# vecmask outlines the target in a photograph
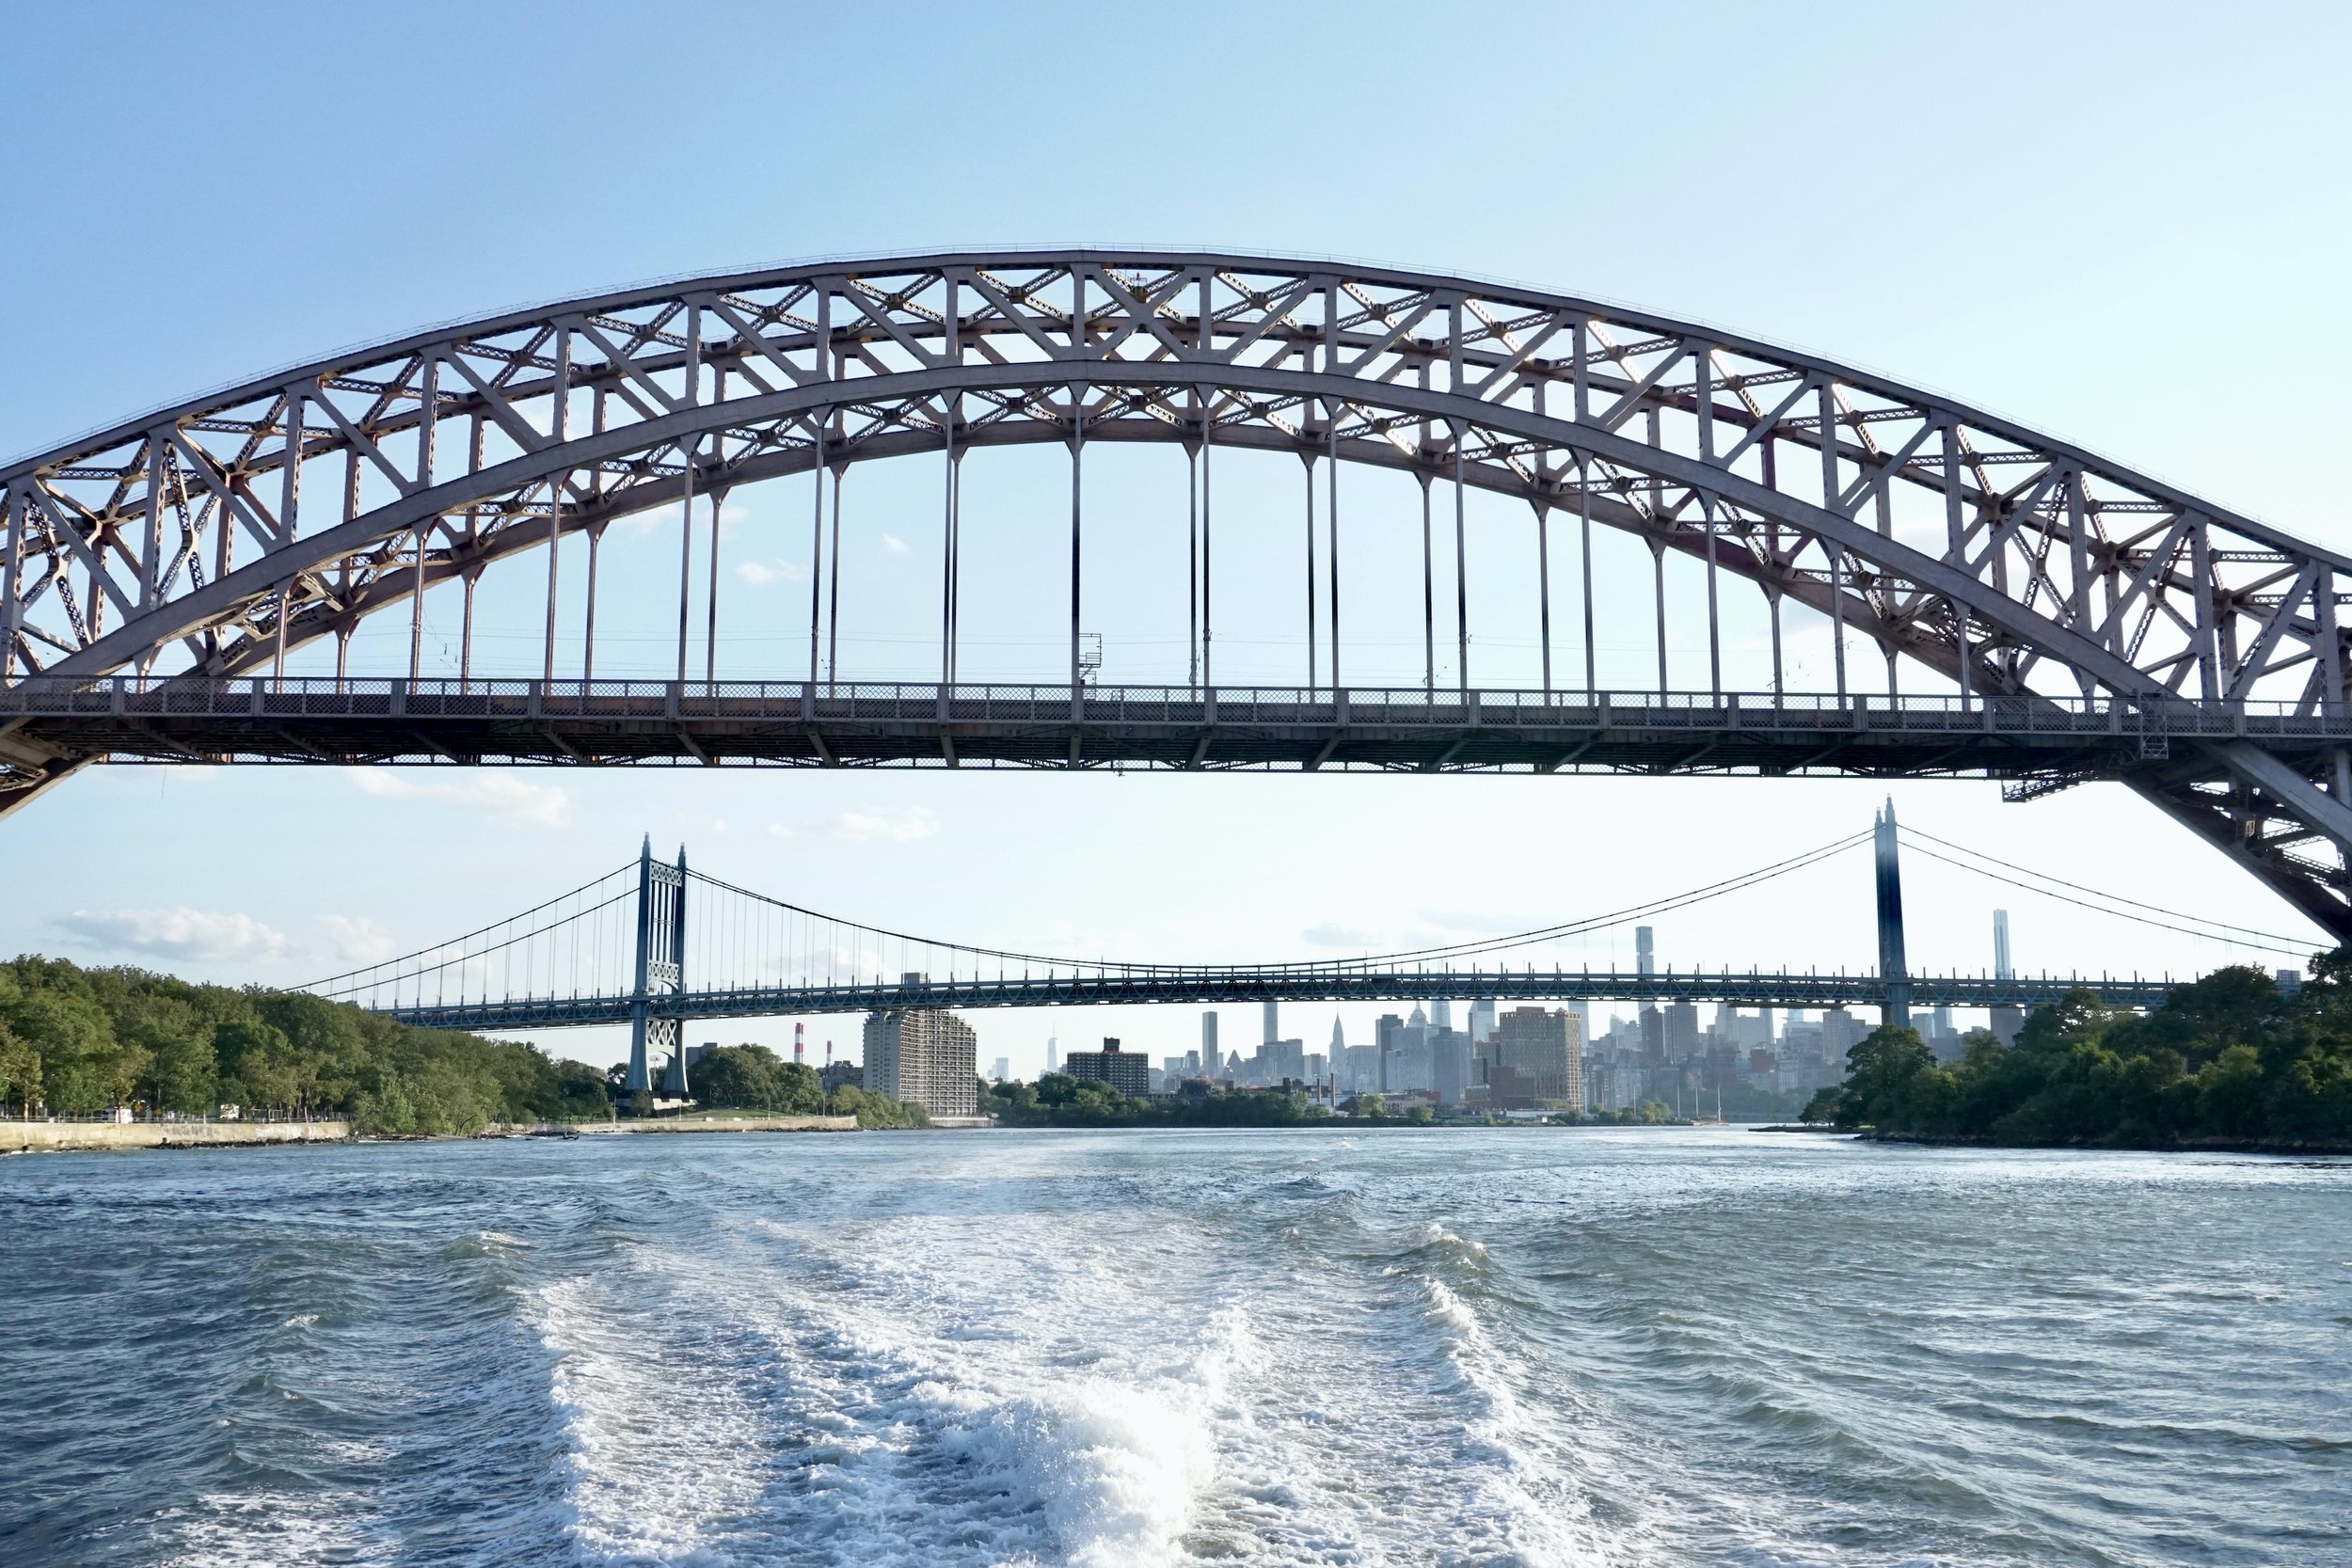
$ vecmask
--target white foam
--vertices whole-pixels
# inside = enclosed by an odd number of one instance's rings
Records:
[[[564,1464],[568,1533],[588,1561],[675,1560],[695,1551],[712,1521],[755,1503],[759,1489],[755,1464],[760,1434],[758,1419],[735,1388],[701,1378],[679,1323],[659,1310],[660,1291],[629,1291],[644,1271],[628,1268],[618,1281],[594,1276],[544,1285],[529,1299],[543,1341],[555,1354],[549,1395],[561,1415],[567,1449]]]

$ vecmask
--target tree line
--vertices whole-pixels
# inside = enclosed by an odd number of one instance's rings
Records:
[[[2004,1145],[2099,1145],[2139,1148],[2218,1146],[2352,1149],[2352,949],[2316,958],[2309,980],[2286,991],[2258,968],[2231,967],[2172,990],[2162,1006],[2143,1014],[2106,1005],[2086,989],[2031,1013],[2010,1046],[1981,1029],[1968,1032],[1960,1060],[1940,1067],[1915,1030],[1881,1026],[1850,1051],[1847,1082],[1816,1096],[1804,1117],[1886,1134]]]
[[[560,1120],[610,1115],[605,1076],[580,1064],[555,1060],[528,1045],[412,1027],[310,994],[199,985],[134,968],[83,968],[66,960],[23,957],[0,964],[0,1100],[31,1114],[84,1115],[126,1106],[200,1117],[232,1104],[243,1114],[347,1117],[363,1132],[383,1134],[467,1132],[495,1121]]]
[[[84,968],[67,960],[24,956],[0,964],[0,1102],[24,1114],[89,1115],[122,1107],[201,1117],[233,1105],[242,1117],[285,1115],[347,1118],[367,1136],[475,1132],[491,1124],[608,1118],[626,1077],[624,1065],[603,1072],[521,1043],[409,1026],[351,1006],[303,993],[196,984],[132,967]],[[848,1085],[826,1093],[818,1073],[758,1046],[735,1046],[708,1053],[694,1068],[692,1093],[700,1103],[778,1113],[853,1115],[864,1128],[928,1125],[923,1109]]]
[[[1218,1126],[1222,1127],[1291,1126],[1327,1118],[1330,1113],[1300,1094],[1213,1089],[1203,1096],[1152,1099],[1132,1097],[1102,1082],[1049,1072],[1033,1083],[979,1084],[978,1111],[1011,1126]]]
[[[855,1085],[838,1085],[828,1094],[818,1072],[803,1064],[784,1061],[770,1048],[755,1044],[744,1044],[707,1051],[694,1063],[690,1088],[694,1098],[705,1105],[782,1115],[855,1115],[862,1129],[930,1126],[930,1117],[921,1105],[898,1101]]]

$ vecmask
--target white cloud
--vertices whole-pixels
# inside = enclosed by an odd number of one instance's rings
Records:
[[[246,914],[179,907],[167,910],[77,911],[54,922],[59,930],[103,949],[180,960],[271,959],[283,956],[289,945],[284,935]]]
[[[625,537],[641,538],[676,525],[680,515],[678,504],[673,501],[627,515],[617,520],[617,527]]]
[[[911,558],[913,551],[906,542],[894,535],[885,532],[881,535],[884,547],[891,553],[902,558]]]
[[[907,842],[933,836],[942,830],[938,814],[926,807],[902,807],[843,812],[820,822],[799,824],[771,823],[767,831],[773,837],[787,838],[809,832],[843,840]]]
[[[389,931],[372,920],[328,913],[319,922],[325,933],[327,946],[339,961],[356,965],[373,963],[395,956],[399,945]]]
[[[805,582],[809,575],[807,567],[798,562],[779,559],[771,562],[745,562],[735,567],[735,575],[740,581],[755,587],[766,587],[783,583]]]
[[[1304,929],[1301,934],[1304,941],[1314,945],[1361,950],[1373,946],[1373,940],[1366,932],[1355,927],[1327,923]]]
[[[924,806],[840,813],[824,824],[824,830],[831,837],[854,840],[883,840],[906,842],[932,836],[941,830],[937,814]]]
[[[530,783],[507,774],[491,772],[472,775],[460,782],[418,782],[382,769],[358,768],[346,773],[363,792],[382,799],[428,800],[557,829],[568,826],[570,802],[567,793],[559,786]]]

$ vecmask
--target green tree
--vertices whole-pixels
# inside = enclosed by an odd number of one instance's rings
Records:
[[[125,1101],[134,1090],[142,1063],[117,1044],[108,1016],[84,990],[45,986],[24,990],[10,1008],[5,1022],[38,1055],[45,1100],[52,1109],[66,1114],[90,1114]]]
[[[214,1044],[223,1101],[254,1111],[287,1109],[294,1103],[299,1088],[289,1060],[290,1048],[283,1035],[274,1026],[256,1019],[229,1019],[215,1025]]]
[[[1883,1129],[1899,1125],[1901,1109],[1916,1074],[1934,1071],[1933,1056],[1915,1031],[1902,1026],[1881,1025],[1848,1052],[1849,1075],[1835,1122],[1841,1128],[1878,1127]]]
[[[159,987],[135,990],[124,997],[114,1017],[117,1038],[136,1048],[146,1058],[145,1088],[151,1106],[189,1114],[208,1114],[217,1102],[217,1068],[211,1029],[189,1001]]]
[[[882,1129],[930,1126],[929,1115],[921,1105],[898,1101],[886,1096],[853,1085],[844,1085],[834,1091],[829,1108],[832,1114],[854,1116],[862,1129]]]
[[[30,1117],[41,1090],[40,1054],[31,1044],[16,1035],[6,1022],[0,1020],[0,1107],[12,1098],[19,1101],[24,1115]]]
[[[777,1114],[810,1114],[820,1108],[824,1097],[819,1075],[803,1064],[784,1062],[766,1046],[750,1044],[720,1048],[706,1053],[695,1065],[691,1087],[694,1097],[710,1105],[758,1110]]]

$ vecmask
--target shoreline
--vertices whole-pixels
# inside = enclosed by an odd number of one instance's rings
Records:
[[[1910,1133],[1885,1133],[1855,1129],[1845,1135],[1878,1144],[1902,1144],[1921,1147],[2010,1150],[2053,1150],[2077,1152],[2139,1152],[2164,1154],[2247,1154],[2278,1157],[2352,1157],[2352,1145],[2288,1140],[2275,1141],[2198,1139],[2158,1143],[2103,1142],[2086,1141],[2057,1143],[2008,1143],[1988,1139],[1938,1137]]]
[[[144,1149],[281,1146],[353,1142],[351,1124],[341,1117],[302,1121],[274,1122],[105,1122],[0,1120],[0,1154],[125,1151]]]
[[[855,1116],[799,1116],[658,1118],[576,1123],[495,1124],[471,1133],[386,1135],[358,1133],[345,1117],[282,1122],[209,1122],[0,1121],[0,1155],[78,1152],[119,1152],[162,1149],[551,1139],[644,1133],[832,1132],[859,1131]]]

